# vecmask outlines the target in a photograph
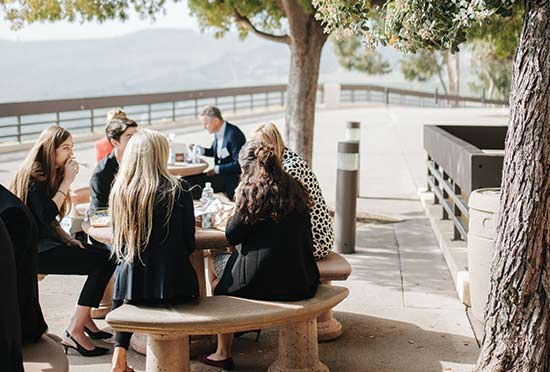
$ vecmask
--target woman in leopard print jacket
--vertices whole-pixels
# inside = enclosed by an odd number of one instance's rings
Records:
[[[326,202],[324,198],[317,178],[305,160],[296,153],[286,148],[282,137],[275,124],[271,123],[266,123],[257,127],[252,136],[256,140],[264,142],[274,147],[278,157],[282,162],[284,170],[303,185],[308,192],[313,205],[310,212],[314,245],[314,255],[316,260],[320,260],[328,255],[332,249],[333,245],[333,231],[332,220],[329,214]]]

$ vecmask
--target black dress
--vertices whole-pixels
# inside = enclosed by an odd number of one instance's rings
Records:
[[[313,254],[313,241],[309,216],[302,215],[296,211],[292,211],[278,223],[270,219],[259,222],[252,225],[244,223],[241,215],[237,212],[229,221],[226,228],[226,237],[230,244],[236,246],[237,251],[232,254],[226,266],[223,274],[215,290],[215,295],[229,294],[233,296],[257,299],[290,301],[310,298],[315,295],[319,282],[319,272]]]
[[[113,150],[109,155],[100,161],[96,166],[89,182],[90,190],[90,210],[95,211],[108,208],[109,198],[111,188],[116,175],[119,169],[119,164],[115,156],[115,152]]]
[[[27,197],[27,205],[31,211],[38,226],[39,236],[38,261],[38,273],[45,274],[88,275],[78,300],[79,306],[98,307],[102,298],[105,289],[115,269],[115,264],[110,255],[110,251],[102,247],[85,244],[85,249],[65,244],[56,232],[57,217],[59,213],[58,209],[46,187],[45,183],[30,179]]]
[[[32,214],[23,202],[0,184],[0,216],[6,228],[10,242],[14,249],[15,269],[17,277],[18,308],[22,338],[23,343],[38,341],[47,328],[39,302],[37,278],[38,231]]]

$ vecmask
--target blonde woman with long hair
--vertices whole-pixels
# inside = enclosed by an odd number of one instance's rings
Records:
[[[106,287],[113,273],[116,264],[110,259],[110,251],[92,245],[84,244],[68,235],[60,226],[60,222],[70,209],[69,189],[79,171],[78,164],[73,157],[73,143],[71,134],[66,130],[58,126],[52,126],[44,130],[22,163],[11,185],[11,191],[29,207],[37,223],[39,231],[38,274],[58,274],[89,275],[83,287],[76,307],[62,340],[66,353],[70,347],[84,356],[98,356],[106,353],[108,349],[96,346],[86,335],[99,335],[103,338],[110,337],[109,333],[100,331],[91,318],[90,311],[92,307],[98,307]]]
[[[115,283],[113,308],[121,306],[124,302],[150,305],[185,302],[199,295],[197,276],[188,258],[195,249],[195,224],[193,202],[185,180],[171,176],[167,169],[169,150],[168,139],[162,134],[153,130],[143,129],[134,134],[128,143],[116,178],[110,194],[109,205],[114,231],[113,248],[119,261],[115,274]],[[115,335],[115,346],[112,363],[112,372],[133,371],[126,363],[126,354],[132,334],[118,331]]]
[[[267,123],[258,125],[251,137],[255,140],[261,141],[273,147],[278,159],[282,164],[283,168],[288,174],[301,183],[308,193],[312,204],[310,213],[311,217],[312,231],[314,243],[314,255],[317,260],[324,258],[331,252],[333,245],[333,232],[332,219],[329,214],[326,202],[316,176],[305,160],[296,153],[286,148],[284,141],[277,127],[274,123]]]

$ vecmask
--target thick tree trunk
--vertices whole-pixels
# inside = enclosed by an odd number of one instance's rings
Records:
[[[289,78],[287,92],[287,97],[285,138],[287,146],[301,155],[311,165],[315,110],[321,54],[323,46],[327,39],[327,35],[323,33],[323,28],[315,18],[313,13],[307,14],[297,0],[285,1],[285,9],[291,32],[291,39],[290,44],[291,56]]]
[[[476,368],[477,372],[537,372],[550,371],[549,353],[550,349],[550,253],[549,249],[550,237],[549,225],[550,211],[550,2],[546,0],[527,0],[524,24],[521,39],[516,53],[511,98],[511,120],[507,138],[503,174],[500,214],[497,232],[496,251],[493,261],[490,293],[486,313],[485,338]]]

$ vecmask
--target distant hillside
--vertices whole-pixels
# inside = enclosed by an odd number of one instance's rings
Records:
[[[215,39],[211,34],[203,34],[188,30],[159,29],[138,32],[121,37],[99,40],[67,41],[16,42],[0,40],[0,70],[2,74],[0,81],[0,102],[7,102],[48,99],[172,91],[219,87],[253,85],[276,83],[286,83],[289,65],[289,52],[287,46],[266,41],[251,35],[243,42],[233,33],[221,39]],[[375,82],[379,84],[410,87],[415,85],[404,81],[398,70],[389,75],[380,77],[370,77],[360,73],[343,71],[333,53],[331,43],[327,43],[323,53],[320,82]],[[391,50],[383,52],[394,64],[397,59],[397,53]]]

